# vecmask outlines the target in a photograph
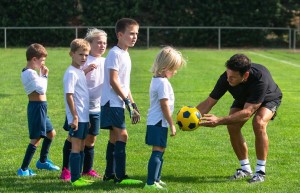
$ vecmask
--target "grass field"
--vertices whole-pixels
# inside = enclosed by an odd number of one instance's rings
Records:
[[[254,62],[263,64],[268,67],[284,95],[282,103],[275,121],[269,123],[268,129],[269,141],[269,152],[266,171],[267,175],[266,182],[257,184],[250,184],[245,180],[229,181],[228,177],[234,173],[236,168],[239,168],[239,163],[231,147],[225,125],[214,128],[200,128],[192,132],[183,132],[178,130],[176,138],[169,138],[162,175],[162,180],[168,183],[168,192],[208,192],[212,193],[227,192],[268,192],[272,193],[293,192],[300,192],[300,183],[298,178],[300,171],[300,121],[299,116],[300,110],[300,53],[284,50],[208,50],[186,49],[181,52],[188,60],[187,67],[181,70],[170,80],[173,86],[176,98],[175,111],[176,113],[182,105],[196,105],[207,97],[220,74],[225,70],[224,63],[232,55],[238,52],[247,54]],[[40,147],[38,148],[30,166],[38,175],[34,177],[24,178],[19,177],[15,174],[21,163],[27,146],[29,142],[28,135],[26,111],[28,101],[20,80],[21,69],[26,65],[25,49],[0,49],[0,89],[0,192],[113,192],[142,192],[143,185],[137,186],[119,186],[97,180],[91,187],[74,188],[68,183],[61,182],[59,178],[60,172],[39,171],[34,166],[39,157]],[[147,163],[152,149],[144,144],[146,114],[149,104],[148,90],[152,74],[149,71],[158,49],[143,50],[131,49],[130,53],[133,65],[131,80],[131,90],[142,115],[141,123],[137,125],[128,125],[129,139],[127,147],[127,174],[133,177],[145,181],[147,173]],[[61,167],[62,161],[62,147],[67,134],[62,128],[64,120],[64,110],[62,80],[64,71],[70,63],[70,59],[67,48],[50,48],[46,64],[50,70],[47,96],[48,100],[48,113],[57,132],[56,137],[51,148],[50,158]],[[103,173],[105,165],[105,152],[108,136],[107,131],[102,131],[96,142],[95,162],[94,169]],[[244,126],[243,133],[249,147],[249,158],[254,171],[256,160],[254,146],[254,136],[250,122]],[[227,115],[232,99],[230,95],[226,94],[211,112],[219,116]]]

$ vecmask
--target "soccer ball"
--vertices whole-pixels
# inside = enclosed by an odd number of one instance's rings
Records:
[[[190,106],[184,106],[178,111],[177,116],[177,123],[180,129],[184,131],[192,131],[198,128],[199,126],[198,122],[199,123],[200,122],[201,114],[198,110],[197,108]]]

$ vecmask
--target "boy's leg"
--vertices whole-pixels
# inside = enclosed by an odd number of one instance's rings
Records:
[[[62,169],[67,168],[65,169],[69,169],[69,159],[72,147],[72,143],[67,139],[66,138],[63,148],[63,165]]]
[[[50,139],[46,137],[45,137],[43,141],[41,150],[40,155],[40,161],[41,163],[45,163],[47,160],[48,155],[49,151],[52,141],[52,139]]]
[[[164,153],[163,151],[160,157],[160,162],[161,162],[158,174],[156,180],[156,182],[160,182],[161,177],[161,173],[164,160],[163,157]]]
[[[158,151],[152,151],[152,153],[148,163],[148,171],[147,184],[150,185],[154,184],[154,183],[157,179],[159,175],[161,168],[161,166],[162,162],[161,163],[162,152]]]
[[[126,143],[122,141],[116,141],[115,148],[115,153],[114,155],[116,163],[116,178],[118,179],[122,179],[124,178],[126,173],[125,174],[126,166]]]
[[[115,144],[114,144],[109,141],[108,141],[107,145],[106,156],[106,165],[105,174],[103,178],[104,181],[107,181],[111,179],[114,179],[115,170],[114,165],[114,158]]]
[[[30,163],[35,152],[37,147],[30,143],[29,143],[27,147],[25,155],[22,163],[21,168],[23,171],[27,170]]]

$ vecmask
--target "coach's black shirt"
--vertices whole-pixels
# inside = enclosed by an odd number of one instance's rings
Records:
[[[226,71],[221,75],[216,84],[213,90],[210,94],[210,97],[218,101],[228,90],[230,92],[234,99],[240,102],[245,103],[245,102],[255,104],[271,101],[275,99],[282,99],[282,93],[280,89],[273,79],[270,73],[267,68],[259,64],[252,63],[251,65],[249,77],[248,77],[247,81],[240,84],[234,87],[230,86],[227,80],[227,76]]]

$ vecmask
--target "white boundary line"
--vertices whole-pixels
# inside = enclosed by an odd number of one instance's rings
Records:
[[[298,64],[297,64],[283,60],[278,59],[271,57],[261,54],[254,52],[250,52],[251,54],[259,56],[265,58],[276,61],[282,63],[290,65],[296,67],[300,67],[300,65]]]

